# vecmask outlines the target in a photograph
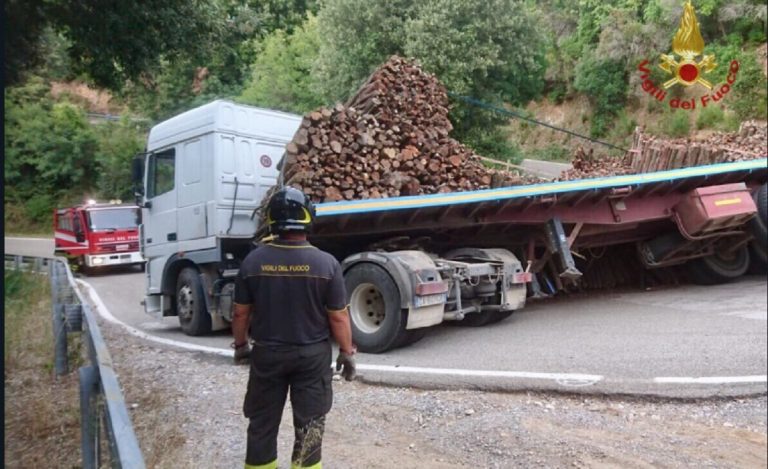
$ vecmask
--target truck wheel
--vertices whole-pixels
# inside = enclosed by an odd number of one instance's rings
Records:
[[[686,264],[689,275],[693,282],[700,285],[714,285],[728,282],[743,275],[748,269],[750,262],[749,248],[745,245],[733,251],[729,252],[717,252],[713,255],[694,260]]]
[[[177,278],[176,299],[176,309],[182,330],[188,335],[193,336],[197,336],[210,333],[212,328],[211,319],[205,307],[204,292],[197,271],[192,268],[183,268]]]
[[[406,329],[407,319],[407,312],[401,309],[399,291],[394,281],[386,271],[376,265],[364,263],[352,267],[345,275],[345,283],[349,298],[350,315],[353,339],[360,351],[368,353],[380,353],[404,345],[409,336]]]
[[[750,266],[748,272],[752,274],[763,275],[768,274],[768,249],[761,248],[755,241],[751,242],[749,247],[750,261]]]
[[[768,250],[768,184],[764,184],[756,191],[753,197],[757,207],[757,212],[754,218],[748,222],[749,232],[755,237],[754,243],[764,251]]]

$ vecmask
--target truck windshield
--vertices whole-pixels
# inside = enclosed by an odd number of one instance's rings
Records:
[[[92,231],[107,230],[132,229],[136,228],[138,224],[138,209],[134,208],[123,208],[119,209],[112,209],[92,210],[88,212],[89,226]]]

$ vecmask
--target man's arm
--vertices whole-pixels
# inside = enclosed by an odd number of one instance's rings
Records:
[[[247,339],[248,329],[252,305],[248,304],[242,304],[234,303],[234,310],[232,322],[232,330],[235,346],[237,347],[247,343]]]
[[[351,326],[349,317],[348,308],[345,308],[340,310],[330,311],[328,315],[330,330],[335,340],[339,345],[340,351],[349,354],[353,354],[355,350],[352,340]]]

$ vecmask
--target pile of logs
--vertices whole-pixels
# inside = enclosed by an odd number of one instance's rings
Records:
[[[576,150],[572,163],[574,168],[563,173],[559,179],[567,180],[660,171],[679,168],[762,158],[768,156],[768,127],[765,122],[747,121],[742,123],[738,132],[732,133],[712,133],[696,139],[675,139],[667,140],[645,134],[638,128],[634,134],[633,147],[624,158],[598,157],[580,148]]]
[[[515,184],[520,182],[513,173],[487,169],[474,152],[449,136],[452,126],[448,118],[448,97],[445,89],[434,75],[426,73],[414,62],[394,56],[377,69],[346,104],[311,112],[305,116],[291,143],[287,144],[283,175],[285,183],[301,190],[315,202],[376,198],[473,190]]]
[[[713,133],[700,139],[685,139],[663,140],[636,131],[634,139],[633,151],[628,155],[628,162],[637,172],[647,172],[718,163],[754,159],[765,157],[768,153],[767,145],[766,124],[753,121],[747,121],[742,124],[739,131],[734,133]]]

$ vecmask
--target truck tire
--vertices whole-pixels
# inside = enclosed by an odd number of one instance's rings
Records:
[[[728,254],[717,252],[713,255],[693,260],[686,264],[690,279],[695,283],[701,285],[714,285],[729,282],[739,277],[745,273],[749,267],[750,261],[750,254],[746,244]]]
[[[761,248],[755,241],[751,242],[749,247],[750,259],[750,266],[748,272],[752,274],[760,275],[764,275],[768,274],[768,249]]]
[[[748,222],[749,231],[755,238],[754,243],[764,250],[768,250],[768,184],[764,184],[754,193],[753,198],[757,207],[757,212],[754,218]]]
[[[212,328],[211,318],[205,306],[204,292],[199,277],[198,270],[188,267],[181,270],[177,279],[175,302],[181,328],[185,334],[192,336],[198,336],[210,333]]]
[[[411,334],[406,330],[407,320],[407,312],[401,309],[400,295],[396,284],[387,272],[379,266],[367,262],[353,266],[345,275],[345,284],[349,298],[350,318],[353,340],[361,352],[370,353],[379,353],[408,344],[409,339],[419,340],[418,334]]]

